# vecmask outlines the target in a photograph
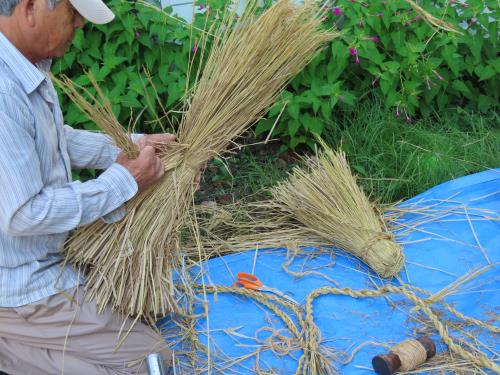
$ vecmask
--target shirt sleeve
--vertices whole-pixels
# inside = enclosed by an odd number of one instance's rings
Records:
[[[114,145],[110,137],[102,133],[74,129],[68,125],[64,125],[64,130],[67,143],[68,152],[70,159],[72,169],[90,168],[95,169],[106,169],[115,161],[120,151],[120,149]],[[136,143],[143,134],[131,134],[132,141]]]
[[[135,195],[137,191],[136,181],[126,168],[116,163],[112,163],[98,178],[84,183],[78,181],[65,183],[60,186],[51,185],[45,182],[41,172],[40,156],[36,148],[34,119],[26,104],[18,97],[0,92],[0,227],[9,234],[17,236],[25,236],[63,233],[82,225],[90,223],[118,208]],[[108,163],[111,154],[105,156]]]

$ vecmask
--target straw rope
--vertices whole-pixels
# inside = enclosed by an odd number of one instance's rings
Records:
[[[288,314],[281,310],[274,304],[271,301],[293,311],[298,318],[302,328],[306,326],[301,313],[299,307],[290,302],[285,299],[275,295],[260,292],[243,288],[228,287],[219,285],[215,286],[201,286],[197,285],[194,290],[201,291],[203,290],[207,293],[229,293],[244,296],[255,300],[267,307],[277,316],[283,321],[290,331],[296,338],[299,342],[303,341],[302,336],[295,324]]]
[[[424,298],[419,297],[406,287],[396,287],[392,285],[386,285],[378,289],[367,289],[355,290],[348,288],[324,287],[313,290],[306,298],[305,310],[278,296],[247,289],[215,285],[204,287],[207,293],[231,293],[253,299],[267,307],[281,319],[302,346],[303,354],[299,360],[296,374],[333,373],[330,362],[322,353],[320,345],[321,341],[320,331],[314,322],[314,312],[313,303],[316,298],[326,295],[342,295],[357,298],[367,298],[382,297],[389,293],[393,293],[403,295],[427,315],[449,350],[475,365],[482,368],[487,368],[499,373],[500,367],[496,363],[480,352],[470,353],[457,344],[449,334],[446,324],[442,323],[437,314],[429,307]],[[480,321],[466,316],[452,308],[448,308],[447,304],[442,302],[443,307],[466,322],[479,326],[494,333],[499,333],[499,328],[491,326]],[[414,369],[416,362],[420,361],[421,354],[414,357],[404,356],[409,349],[412,353],[415,349],[406,346],[402,348],[404,358],[402,362],[406,363],[406,370]],[[275,303],[293,311],[299,322],[302,331],[299,331],[290,316],[278,308]],[[194,289],[199,292],[203,289],[202,285],[196,285]],[[302,318],[302,314],[306,315]]]
[[[417,296],[413,292],[406,288],[386,285],[376,290],[353,290],[349,288],[345,288],[325,287],[314,290],[306,297],[306,322],[310,327],[315,325],[313,319],[313,303],[314,299],[324,295],[329,295],[329,294],[350,296],[354,298],[381,297],[388,293],[395,293],[403,295],[422,310],[430,320],[441,337],[444,343],[448,346],[450,350],[463,358],[480,367],[491,369],[497,373],[500,373],[500,366],[486,356],[482,353],[472,354],[456,344],[448,332],[447,326],[439,320],[437,315],[426,303],[424,299]],[[307,347],[317,347],[317,343],[306,342]],[[317,339],[312,333],[308,340],[313,340]]]
[[[348,288],[324,287],[313,290],[306,298],[305,311],[284,299],[274,295],[246,289],[215,285],[204,287],[207,293],[232,293],[251,298],[266,306],[282,320],[292,333],[302,345],[303,353],[298,362],[297,374],[332,373],[330,361],[322,354],[320,346],[321,338],[319,329],[314,322],[314,312],[313,303],[316,298],[326,295],[342,295],[357,298],[367,298],[382,297],[389,293],[396,293],[404,296],[423,311],[427,315],[444,342],[449,348],[451,352],[455,353],[477,366],[490,369],[500,374],[500,366],[483,354],[479,352],[472,354],[457,344],[449,334],[447,326],[441,322],[437,314],[427,305],[426,301],[405,287],[397,287],[390,285],[386,285],[378,289],[369,289],[355,290]],[[499,333],[499,328],[488,325],[476,319],[470,318],[448,306],[443,302],[443,306],[449,311],[465,321],[481,327],[494,333]],[[414,369],[421,356],[409,357],[404,355],[409,349],[412,353],[415,349],[404,346],[403,351],[404,361],[408,367],[406,370]],[[301,331],[300,333],[289,315],[285,313],[270,301],[274,302],[294,312],[300,323]],[[201,291],[203,286],[197,285],[194,290]],[[305,318],[300,317],[305,313]]]

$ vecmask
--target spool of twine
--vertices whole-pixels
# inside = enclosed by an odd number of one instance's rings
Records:
[[[373,358],[372,363],[375,372],[379,375],[391,375],[398,371],[412,371],[432,357],[436,354],[436,348],[434,342],[429,338],[425,336],[419,338],[406,340],[391,348],[389,353],[379,355]]]

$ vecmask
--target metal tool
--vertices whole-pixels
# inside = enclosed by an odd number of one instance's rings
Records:
[[[159,353],[152,353],[154,354],[149,354],[146,359],[149,373],[151,375],[167,375],[171,372],[166,370],[165,366],[161,357]]]
[[[237,273],[237,279],[233,285],[233,287],[239,286],[248,289],[264,292],[269,292],[277,295],[293,303],[294,304],[299,305],[299,303],[292,298],[287,295],[279,290],[265,285],[259,278],[252,274],[241,272]]]

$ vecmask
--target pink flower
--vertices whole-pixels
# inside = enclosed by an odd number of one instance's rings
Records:
[[[379,12],[379,14],[378,12],[376,16],[379,17],[383,17],[383,13]]]
[[[370,40],[374,42],[375,43],[377,43],[381,40],[376,36],[371,36],[373,37],[368,37],[367,40]]]
[[[360,62],[358,55],[358,52],[356,48],[349,48],[350,57],[351,56],[355,56],[355,63],[357,64],[361,63]]]
[[[435,70],[433,70],[433,72],[439,80],[444,81],[445,79]]]
[[[193,48],[192,47],[192,51],[195,55],[198,49],[198,45],[196,42]]]
[[[405,107],[404,109],[403,107],[403,111],[404,110],[407,123],[411,123],[411,118],[407,112]]]
[[[372,87],[374,87],[377,82],[380,78],[380,76],[377,76],[371,83]]]
[[[359,28],[362,28],[363,27],[363,23],[362,20],[359,20],[357,25],[358,25]]]
[[[337,7],[335,7],[333,11],[333,13],[335,16],[339,16],[341,13],[341,9]]]

